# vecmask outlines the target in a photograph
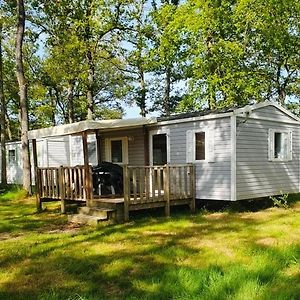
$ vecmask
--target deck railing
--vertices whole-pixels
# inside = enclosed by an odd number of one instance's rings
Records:
[[[92,197],[92,181],[91,177],[92,175],[91,166],[88,170],[83,166],[78,166],[74,167],[57,167],[37,168],[36,171],[37,192],[40,199],[47,200],[62,200],[62,210],[64,210],[63,206],[65,200],[84,201]]]
[[[159,203],[160,206],[165,206],[166,214],[170,215],[170,202],[183,201],[190,204],[192,210],[195,210],[195,169],[193,164],[186,164],[184,165],[146,166],[130,166],[126,165],[123,167],[124,205],[124,211],[125,221],[129,216],[129,210],[136,208],[154,207]],[[78,166],[74,167],[58,167],[36,168],[36,179],[39,210],[41,207],[41,201],[54,200],[61,200],[62,212],[65,212],[65,200],[85,201],[93,198],[93,190],[92,169],[90,165],[88,169],[84,166]]]
[[[195,202],[195,172],[194,165],[189,164],[187,165],[175,165],[153,166],[124,166],[123,174],[124,192],[124,211],[125,219],[127,219],[129,214],[130,206],[137,205],[145,206],[148,203],[150,208],[152,204],[158,202],[165,202],[166,214],[169,215],[170,211],[170,201],[175,200],[190,200],[192,210],[194,210]]]

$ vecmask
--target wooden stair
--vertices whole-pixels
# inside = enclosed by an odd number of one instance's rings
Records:
[[[72,214],[68,215],[68,221],[72,223],[86,224],[90,225],[95,226],[102,222],[113,223],[120,223],[124,221],[124,201],[117,200],[113,199],[96,199],[87,201],[87,206],[78,207],[77,214]]]

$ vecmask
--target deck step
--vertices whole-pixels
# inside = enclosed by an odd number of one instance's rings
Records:
[[[87,204],[88,207],[100,209],[115,209],[119,206],[123,206],[124,204],[124,200],[118,200],[112,199],[102,200],[104,199],[99,200],[93,199],[95,200],[89,200]]]
[[[82,214],[71,214],[73,215],[68,215],[68,221],[71,223],[87,224],[89,225],[96,226],[101,222],[107,220],[102,218],[88,215]]]
[[[83,214],[98,217],[104,219],[104,220],[109,219],[113,216],[112,215],[115,211],[114,209],[104,208],[96,208],[84,206],[85,207],[80,207],[78,208],[78,212],[79,214]]]

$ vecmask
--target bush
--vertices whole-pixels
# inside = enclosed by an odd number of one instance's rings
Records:
[[[290,196],[287,194],[280,194],[282,195],[274,196],[270,196],[270,198],[273,202],[273,205],[276,207],[282,208],[286,209],[289,208],[288,197]]]

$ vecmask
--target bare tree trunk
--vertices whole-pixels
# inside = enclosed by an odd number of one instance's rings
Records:
[[[144,72],[141,68],[140,70],[140,98],[139,100],[140,114],[142,117],[146,117],[146,88],[144,76]]]
[[[73,123],[74,121],[74,94],[73,96],[74,85],[73,81],[69,81],[68,84],[67,94],[68,106],[68,121],[69,123]]]
[[[53,94],[53,92],[51,87],[49,87],[49,92],[51,104],[52,109],[53,108],[51,112],[51,120],[52,126],[56,126],[55,114],[56,104],[55,98]]]
[[[7,136],[7,140],[12,140],[12,133],[11,126],[9,121],[9,117],[7,113],[7,112],[6,110],[5,116],[6,132]]]
[[[1,183],[4,185],[8,184],[7,183],[6,160],[6,138],[7,140],[6,133],[5,119],[6,115],[6,104],[4,94],[4,90],[3,85],[4,87],[3,78],[3,70],[2,49],[2,21],[0,18],[0,132],[1,138],[0,136],[1,144]]]
[[[88,67],[88,79],[87,98],[88,103],[87,112],[87,119],[89,120],[93,120],[94,116],[94,102],[93,98],[94,88],[94,83],[95,69],[94,65],[93,56],[91,50],[88,50],[87,53]]]
[[[170,114],[170,100],[171,82],[171,70],[169,66],[167,68],[166,66],[165,80],[164,93],[163,100],[164,114],[167,116],[171,115]]]
[[[281,77],[281,68],[282,64],[281,63],[277,65],[276,79],[276,83],[275,81],[277,91],[278,99],[279,103],[283,106],[285,106],[286,93],[284,84],[282,85],[280,81]]]
[[[28,129],[28,121],[27,98],[27,85],[24,73],[23,60],[23,42],[25,27],[25,15],[24,0],[17,0],[17,17],[18,21],[17,25],[16,42],[16,74],[19,86],[20,108],[21,135],[22,154],[23,168],[23,188],[31,195],[31,181],[30,158],[29,152]]]

